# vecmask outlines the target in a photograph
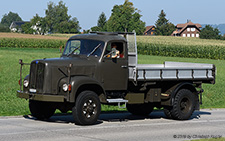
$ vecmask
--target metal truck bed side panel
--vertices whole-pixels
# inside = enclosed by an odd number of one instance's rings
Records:
[[[188,63],[174,62],[166,62],[163,64],[138,64],[136,68],[136,74],[137,72],[136,78],[138,80],[175,80],[179,79],[196,80],[210,80],[214,79],[213,72],[213,65],[211,64]],[[134,74],[130,73],[130,79],[135,77]]]

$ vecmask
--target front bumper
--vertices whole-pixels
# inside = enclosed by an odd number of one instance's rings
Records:
[[[64,102],[64,96],[54,95],[40,94],[26,93],[22,91],[19,91],[18,89],[17,93],[17,97],[26,99],[39,101],[52,102]]]

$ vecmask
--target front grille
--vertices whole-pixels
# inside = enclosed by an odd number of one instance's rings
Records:
[[[30,72],[30,83],[29,85],[31,89],[37,89],[37,91],[39,91],[43,89],[44,75],[45,65],[41,63],[39,63],[33,62],[35,63],[31,63]]]

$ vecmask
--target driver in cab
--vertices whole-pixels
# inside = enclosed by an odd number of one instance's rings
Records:
[[[113,53],[112,54],[112,58],[119,58],[120,56],[120,52],[121,51],[117,50],[117,45],[114,43],[111,45]]]

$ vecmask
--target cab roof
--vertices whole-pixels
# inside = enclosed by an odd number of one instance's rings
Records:
[[[78,39],[86,39],[97,40],[105,42],[114,41],[120,41],[127,42],[127,40],[122,36],[120,36],[122,35],[117,33],[103,32],[94,32],[96,33],[82,34],[73,36],[69,38],[69,40]]]

